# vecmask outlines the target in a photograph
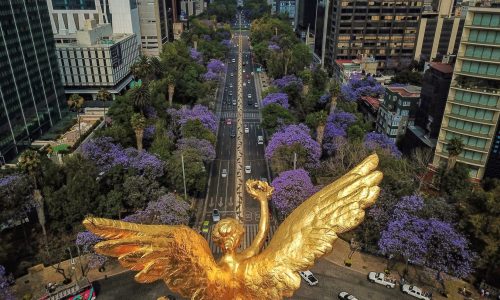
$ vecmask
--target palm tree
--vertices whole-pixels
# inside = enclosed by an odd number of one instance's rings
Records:
[[[197,50],[198,40],[198,36],[195,34],[194,33],[191,37],[191,39],[193,43],[193,47],[196,51]]]
[[[322,146],[322,144],[324,133],[326,122],[328,116],[326,112],[322,110],[316,113],[316,121],[317,119],[316,132],[317,134],[316,139],[320,146],[321,148]]]
[[[130,121],[131,125],[135,132],[137,144],[137,147],[138,151],[142,151],[143,145],[142,140],[143,142],[143,138],[144,130],[146,126],[146,120],[145,118],[142,114],[136,113],[134,114],[133,114]]]
[[[41,161],[40,154],[34,150],[28,149],[21,154],[18,161],[18,164],[22,171],[30,177],[32,181],[34,188],[33,194],[33,198],[36,204],[36,207],[38,219],[41,226],[45,241],[45,245],[48,252],[48,247],[47,234],[45,226],[45,221],[44,204],[43,197],[39,188],[38,187],[37,179],[40,172]]]
[[[162,77],[164,73],[164,68],[161,61],[156,57],[151,57],[149,61],[150,69],[151,73],[153,73],[156,79],[162,78]]]
[[[337,99],[340,93],[340,87],[337,81],[333,81],[330,88],[331,99],[330,108],[330,114],[334,112],[337,104]]]
[[[446,170],[448,171],[454,168],[457,159],[459,155],[460,155],[464,148],[464,144],[460,138],[455,137],[450,140],[449,141],[446,147],[447,150],[449,154],[449,156]]]
[[[150,96],[148,84],[144,83],[143,84],[139,86],[132,89],[132,96],[133,102],[135,107],[142,112],[143,112],[144,108],[148,106],[150,102]]]
[[[112,99],[111,95],[106,89],[102,88],[98,91],[97,96],[97,100],[104,102],[108,101]],[[103,104],[103,116],[105,127],[107,127],[106,116],[106,108]]]
[[[68,100],[67,103],[69,108],[71,109],[75,108],[77,113],[77,117],[79,133],[79,137],[81,140],[81,134],[80,115],[79,117],[80,110],[84,103],[84,98],[82,97],[78,94],[72,94]]]
[[[141,55],[138,61],[131,65],[130,70],[135,79],[141,79],[145,82],[148,78],[148,76],[151,72],[151,66],[148,57]]]
[[[170,74],[166,77],[166,81],[168,86],[168,98],[169,106],[172,107],[173,101],[173,97],[175,90],[176,83],[175,81],[175,77],[171,74]]]

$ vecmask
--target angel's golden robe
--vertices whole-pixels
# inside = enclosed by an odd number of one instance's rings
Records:
[[[212,234],[215,243],[222,248],[224,255],[217,263],[213,257],[207,242],[202,236],[187,226],[151,225],[144,225],[97,218],[86,218],[83,223],[89,230],[106,240],[95,245],[96,251],[101,254],[116,257],[123,266],[132,270],[139,271],[134,278],[139,282],[147,283],[162,279],[171,290],[191,299],[279,299],[292,296],[293,292],[299,288],[301,280],[298,272],[312,267],[317,259],[330,252],[338,234],[350,230],[362,222],[366,208],[374,203],[379,193],[378,185],[382,179],[382,173],[375,170],[378,164],[378,157],[374,153],[348,173],[309,198],[293,211],[278,228],[267,248],[262,250],[269,228],[268,202],[274,190],[267,183],[255,180],[247,180],[247,192],[261,204],[261,217],[258,233],[250,247],[240,252],[237,251],[244,232],[243,226],[236,220],[229,218],[221,220],[214,228]]]

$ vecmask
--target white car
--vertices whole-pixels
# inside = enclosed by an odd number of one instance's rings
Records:
[[[402,292],[406,294],[410,295],[416,298],[423,300],[429,300],[431,299],[431,295],[428,293],[424,292],[418,287],[408,284],[404,284],[402,287]]]
[[[219,222],[221,218],[220,216],[220,212],[216,209],[214,209],[212,213],[212,216],[213,222]]]
[[[390,278],[386,275],[383,273],[370,272],[368,275],[368,280],[373,283],[377,283],[383,285],[388,288],[395,288],[396,282],[394,279]]]
[[[250,174],[251,172],[251,167],[252,166],[249,165],[245,166],[245,172],[246,174]]]
[[[350,294],[346,292],[340,292],[338,296],[339,299],[342,300],[358,300],[357,298]]]
[[[259,108],[259,106],[258,102],[255,102],[254,106],[255,108]]]
[[[245,127],[244,130],[245,133],[249,133],[249,127]]]
[[[251,99],[252,98],[252,94],[248,94],[248,98]]]
[[[309,284],[307,285],[313,286],[318,284],[318,281],[311,271],[307,270],[305,271],[299,271],[300,276]]]
[[[221,175],[224,179],[225,178],[227,177],[227,169],[223,169]]]

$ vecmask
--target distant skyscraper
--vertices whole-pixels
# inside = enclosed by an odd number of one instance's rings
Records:
[[[158,56],[161,51],[162,46],[166,43],[173,40],[173,18],[175,7],[171,0],[137,0],[138,3],[139,13],[142,49],[143,54],[150,56]]]
[[[374,57],[379,63],[379,69],[391,69],[407,65],[413,60],[420,17],[423,7],[423,0],[414,0],[404,1],[396,0],[376,1],[356,0],[329,1],[328,18],[329,24],[326,49],[326,66],[331,72],[335,59],[353,59],[362,54]]]
[[[455,65],[453,78],[446,105],[432,165],[437,168],[442,164],[446,163],[449,157],[446,147],[450,139],[456,137],[462,140],[465,147],[456,162],[465,165],[470,169],[470,177],[479,180],[485,176],[500,177],[500,134],[499,130],[500,106],[500,8],[492,7],[469,7]]]
[[[22,148],[29,146],[31,142],[45,132],[64,115],[66,103],[56,58],[54,43],[46,1],[36,0],[1,0],[0,5],[0,132],[0,163],[11,159],[17,155]]]

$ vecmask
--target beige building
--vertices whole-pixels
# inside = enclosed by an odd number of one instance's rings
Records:
[[[446,147],[450,139],[455,138],[461,139],[465,146],[456,163],[465,165],[469,168],[471,178],[480,180],[484,177],[500,177],[500,133],[499,129],[500,107],[500,8],[492,7],[469,7],[454,69],[453,77],[444,112],[432,166],[437,169],[440,165],[446,163],[449,157]]]
[[[149,56],[159,56],[162,46],[166,43],[173,40],[174,36],[173,29],[173,18],[175,14],[175,0],[137,0],[139,15],[139,19],[141,35],[141,42],[142,54]]]

